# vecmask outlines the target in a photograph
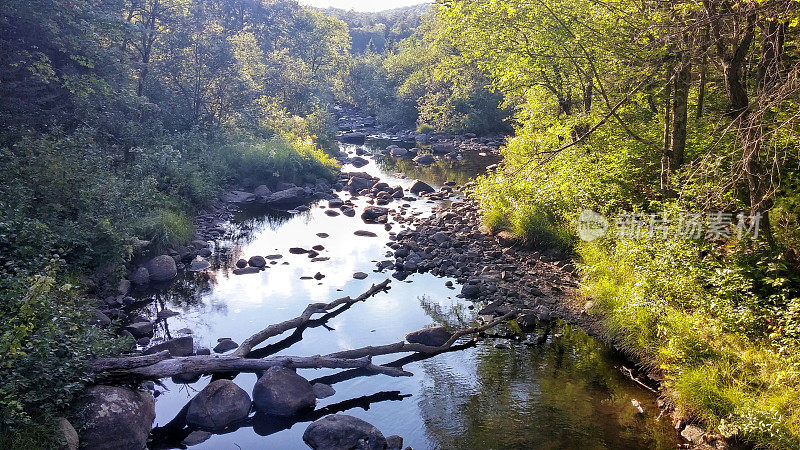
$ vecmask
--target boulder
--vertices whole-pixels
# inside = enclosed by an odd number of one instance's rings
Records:
[[[142,321],[133,323],[124,328],[128,331],[137,339],[140,339],[146,337],[151,337],[153,334],[153,324],[150,322]]]
[[[465,298],[471,299],[479,296],[481,290],[479,285],[475,284],[466,284],[462,286],[461,295]]]
[[[403,438],[397,435],[394,435],[386,437],[387,445],[386,450],[403,450]]]
[[[367,278],[368,276],[369,275],[363,272],[357,272],[353,274],[353,278],[355,279],[362,280]]]
[[[303,439],[312,449],[341,450],[361,449],[366,450],[384,450],[387,446],[387,440],[378,429],[367,422],[352,416],[341,414],[327,416],[312,423],[304,432]]]
[[[276,182],[276,186],[275,190],[277,191],[281,191],[294,188],[298,187],[294,183],[282,181]]]
[[[348,133],[341,134],[340,140],[345,143],[359,144],[363,144],[366,139],[366,134],[359,132],[352,132]]]
[[[433,144],[432,149],[433,153],[438,154],[444,154],[449,153],[454,151],[455,149],[454,145],[450,143],[437,143]]]
[[[348,181],[346,189],[351,192],[356,192],[360,191],[364,189],[369,189],[375,184],[374,180],[367,178],[352,176]]]
[[[249,257],[248,263],[251,267],[262,268],[266,266],[266,261],[264,257],[257,255],[250,258]]]
[[[389,212],[388,208],[376,206],[367,206],[362,213],[361,217],[364,222],[370,223],[374,223],[382,216],[386,216]]]
[[[377,237],[377,234],[373,232],[364,230],[358,230],[354,232],[354,235],[362,237]]]
[[[211,265],[209,262],[197,256],[189,265],[187,270],[191,272],[199,272],[204,270],[210,267]]]
[[[193,338],[190,336],[183,336],[155,345],[145,350],[142,354],[146,355],[158,353],[165,350],[169,352],[171,357],[183,357],[192,355],[194,351],[193,342]]]
[[[268,197],[272,193],[270,189],[265,185],[261,185],[257,187],[256,187],[254,191],[253,192],[254,195],[258,197]]]
[[[313,387],[307,380],[290,369],[283,367],[271,367],[256,383],[253,390],[253,398],[256,410],[263,413],[281,416],[292,416],[305,411],[312,410],[316,404],[316,397]]]
[[[145,448],[155,415],[154,400],[150,393],[121,387],[99,385],[88,388],[85,396],[81,401],[80,406],[83,412],[84,424],[80,438],[83,447],[93,449],[124,449],[139,450]]]
[[[259,273],[262,269],[255,267],[246,267],[244,268],[237,268],[232,271],[234,275],[238,275],[249,274]]]
[[[435,191],[431,186],[424,182],[419,180],[416,180],[409,190],[414,194],[418,195],[422,193],[431,193]]]
[[[251,203],[255,201],[256,197],[254,194],[247,192],[234,190],[227,193],[223,195],[222,200],[227,203]]]
[[[439,326],[413,332],[406,335],[406,340],[411,343],[416,343],[429,346],[439,347],[448,341],[452,335],[445,327]]]
[[[391,156],[395,158],[399,158],[406,157],[409,153],[407,149],[399,147],[394,147],[389,152],[390,156]]]
[[[247,267],[248,263],[248,261],[244,259],[239,259],[236,263],[236,267],[241,269]]]
[[[354,167],[359,168],[360,168],[368,164],[370,162],[366,159],[361,157],[355,157],[350,160],[350,162]]]
[[[223,430],[233,423],[246,419],[251,409],[251,400],[248,394],[231,380],[221,379],[212,382],[199,392],[189,403],[186,414],[186,424],[205,430],[218,431]]]
[[[424,154],[416,156],[413,160],[417,163],[423,165],[428,165],[433,164],[436,160],[436,159],[433,155],[429,154]]]
[[[303,188],[299,187],[293,187],[291,188],[282,190],[272,193],[265,201],[267,205],[275,207],[292,207],[297,206],[303,203],[305,198],[305,192]]]
[[[117,288],[117,292],[121,295],[127,295],[130,290],[131,286],[131,281],[125,279],[121,279],[119,283]]]
[[[61,449],[72,450],[77,450],[79,447],[79,437],[76,430],[66,418],[60,417],[58,420],[58,425],[61,443],[62,444]]]
[[[141,286],[149,284],[150,278],[149,270],[145,267],[140,267],[135,271],[133,272],[130,278],[133,284]]]
[[[148,271],[150,280],[154,282],[167,281],[173,279],[177,274],[177,269],[175,261],[170,255],[161,255],[153,258],[145,265]]]

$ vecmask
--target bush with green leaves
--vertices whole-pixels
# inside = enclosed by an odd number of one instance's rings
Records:
[[[0,330],[0,417],[0,443],[5,448],[16,448],[15,436],[26,436],[25,430],[53,427],[53,418],[68,414],[73,401],[87,383],[93,380],[83,364],[89,359],[117,354],[130,343],[93,324],[94,315],[91,302],[80,295],[77,285],[59,269],[63,264],[63,260],[49,259],[43,254],[39,263],[44,266],[38,275],[26,275],[4,270],[0,282],[0,323],[4,324]],[[39,442],[42,448],[48,447],[46,440],[54,435],[44,434]]]

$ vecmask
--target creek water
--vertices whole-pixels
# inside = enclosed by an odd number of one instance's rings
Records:
[[[404,437],[404,445],[416,449],[591,448],[675,448],[678,442],[667,418],[656,422],[659,413],[654,396],[622,375],[618,368],[623,362],[615,352],[575,327],[557,323],[519,340],[511,340],[506,348],[495,348],[498,339],[485,339],[463,349],[402,364],[414,377],[336,375],[336,370],[298,370],[303,377],[331,384],[337,394],[319,401],[315,414],[289,420],[253,416],[239,427],[220,434],[192,433],[191,448],[214,449],[304,449],[302,434],[312,420],[337,412],[356,416],[376,426],[386,436],[396,434]],[[218,338],[227,337],[239,342],[266,326],[298,316],[310,302],[326,302],[348,295],[354,297],[391,276],[391,272],[375,273],[376,262],[387,259],[389,233],[380,225],[366,225],[358,218],[367,198],[355,199],[357,217],[325,215],[324,200],[300,214],[246,211],[225,225],[234,237],[216,243],[212,267],[203,273],[185,275],[160,292],[151,292],[150,315],[165,307],[181,313],[157,324],[154,341],[191,332],[196,345],[214,348]],[[453,290],[445,285],[448,279],[416,273],[404,281],[392,280],[391,289],[328,318],[326,323],[268,340],[266,354],[307,356],[401,341],[408,332],[436,325],[463,327],[473,324],[481,305],[457,298],[458,282]],[[343,167],[376,175],[393,186],[409,187],[417,178],[436,186],[447,180],[462,183],[483,171],[496,157],[466,153],[462,161],[440,162],[426,168],[409,161],[377,156],[377,145],[342,145],[342,150],[352,154],[360,147],[373,155],[365,168]],[[156,426],[164,426],[212,379],[207,376],[186,384],[164,379],[156,403]],[[259,274],[233,275],[234,261],[255,255],[284,255]],[[310,248],[316,244],[326,247],[319,255],[330,260],[313,262],[305,255],[289,254],[289,247]],[[233,381],[250,394],[257,376],[247,373],[236,375]],[[433,204],[423,199],[410,203],[409,213],[430,214]],[[390,355],[373,359],[383,365],[408,355]],[[354,230],[373,230],[379,237],[357,237]],[[353,279],[355,271],[368,273],[366,280]],[[638,401],[646,413],[640,415],[631,401]],[[179,447],[179,443],[161,443],[160,447]],[[323,279],[300,279],[322,273]]]

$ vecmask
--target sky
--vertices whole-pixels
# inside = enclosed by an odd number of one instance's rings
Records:
[[[348,10],[353,10],[367,12],[374,12],[396,8],[425,3],[430,3],[433,1],[419,0],[299,0],[299,3],[312,6],[325,8],[328,7],[333,7]]]

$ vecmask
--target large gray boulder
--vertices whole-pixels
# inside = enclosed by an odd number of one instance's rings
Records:
[[[290,207],[297,206],[303,203],[305,199],[305,190],[301,187],[293,187],[272,193],[266,200],[267,205],[275,207]]]
[[[154,400],[150,393],[121,387],[99,385],[91,387],[87,390],[80,406],[83,411],[84,424],[80,438],[81,445],[86,448],[102,450],[109,449],[141,450],[145,448],[155,415]]]
[[[341,414],[327,416],[312,423],[303,434],[303,439],[312,449],[327,450],[348,450],[355,449],[384,450],[387,446],[387,440],[378,429],[367,422],[352,416]]]
[[[406,335],[406,340],[411,343],[416,343],[424,345],[437,347],[442,345],[448,341],[452,335],[445,327],[439,326],[413,332]]]
[[[230,380],[221,379],[212,382],[197,394],[189,403],[186,415],[186,421],[188,425],[197,427],[204,430],[219,431],[238,421],[246,419],[251,409],[251,399],[246,392]]]
[[[150,281],[156,282],[163,281],[167,281],[173,279],[177,274],[177,269],[175,261],[170,255],[161,255],[153,258],[145,265],[149,273]]]
[[[282,367],[272,367],[256,382],[253,392],[253,398],[256,410],[263,413],[281,416],[292,416],[301,412],[313,409],[316,404],[316,396],[312,386],[307,380],[290,369]]]

